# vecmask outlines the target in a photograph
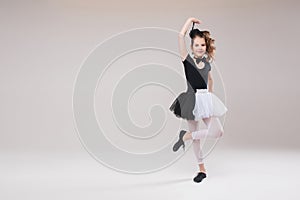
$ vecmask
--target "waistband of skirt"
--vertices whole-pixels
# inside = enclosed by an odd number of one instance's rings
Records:
[[[196,93],[207,93],[208,91],[208,89],[196,89]]]

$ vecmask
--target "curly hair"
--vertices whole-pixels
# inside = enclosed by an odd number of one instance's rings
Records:
[[[214,45],[215,40],[210,36],[210,32],[206,30],[202,31],[198,30],[200,29],[194,29],[194,28],[190,31],[189,35],[191,39],[191,45],[193,45],[194,41],[194,40],[197,36],[201,38],[204,38],[206,45],[206,49],[208,56],[206,59],[207,61],[211,61],[215,59],[215,55],[216,47]]]

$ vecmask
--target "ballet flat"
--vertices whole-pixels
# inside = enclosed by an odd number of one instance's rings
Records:
[[[201,182],[205,177],[206,179],[206,173],[202,172],[199,172],[196,177],[194,177],[193,181],[198,183]]]
[[[179,134],[179,140],[175,143],[173,147],[173,151],[176,152],[182,145],[183,147],[184,152],[185,150],[185,144],[183,140],[183,137],[186,132],[185,130],[181,130]]]

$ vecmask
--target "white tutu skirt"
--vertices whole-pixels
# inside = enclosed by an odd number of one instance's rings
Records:
[[[199,120],[203,118],[215,117],[219,117],[225,114],[228,110],[221,100],[217,97],[214,93],[208,92],[208,89],[197,89],[197,91],[195,94],[195,105],[193,111],[194,117],[195,115],[195,120]]]

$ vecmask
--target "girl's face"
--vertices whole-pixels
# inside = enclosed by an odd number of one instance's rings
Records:
[[[193,53],[196,57],[201,57],[205,54],[206,50],[206,45],[205,40],[204,38],[196,37],[194,39],[193,45],[191,45],[191,49]]]

